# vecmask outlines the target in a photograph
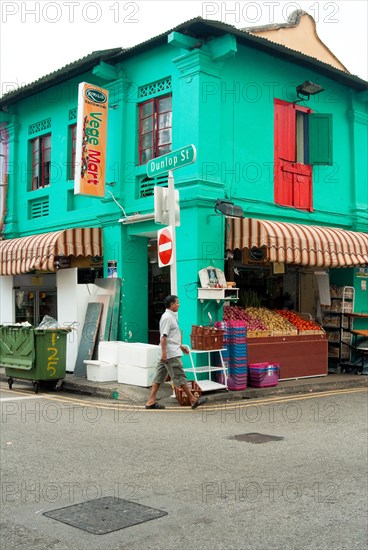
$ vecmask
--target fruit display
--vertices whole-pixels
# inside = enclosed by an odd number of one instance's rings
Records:
[[[299,315],[295,312],[287,310],[274,310],[281,316],[288,320],[298,331],[300,333],[312,331],[323,332],[321,327],[313,321],[304,319]]]
[[[310,320],[306,320],[297,313],[289,310],[270,310],[264,307],[250,307],[244,308],[237,306],[224,306],[223,321],[244,321],[246,325],[249,336],[284,336],[302,334],[320,333],[324,331],[316,322]]]
[[[248,331],[264,331],[268,328],[258,319],[247,314],[246,310],[238,306],[225,306],[223,316],[224,321],[245,321],[246,326]]]
[[[285,318],[281,316],[275,311],[262,307],[258,308],[250,307],[245,310],[248,315],[261,321],[265,325],[268,330],[272,331],[272,333],[291,333],[295,332],[295,327]]]

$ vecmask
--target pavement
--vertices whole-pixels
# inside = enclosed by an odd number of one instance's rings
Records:
[[[215,403],[227,403],[244,399],[257,399],[265,397],[285,395],[295,395],[316,392],[324,392],[356,388],[368,388],[368,376],[349,373],[340,374],[332,373],[327,376],[280,381],[277,386],[268,388],[256,388],[248,387],[244,390],[238,391],[221,390],[213,392],[206,392],[202,395],[208,396],[208,404]],[[93,382],[83,378],[77,378],[71,373],[67,373],[60,390],[60,391],[70,393],[90,396],[96,398],[114,399],[115,401],[136,406],[144,406],[148,398],[150,388],[141,387],[111,382]],[[165,383],[160,388],[157,397],[161,404],[172,407],[176,406],[181,407],[173,396],[173,391],[170,383]],[[26,386],[32,387],[30,381],[14,379],[13,390]],[[0,381],[7,381],[4,367],[0,367]],[[40,389],[40,394],[47,390]]]

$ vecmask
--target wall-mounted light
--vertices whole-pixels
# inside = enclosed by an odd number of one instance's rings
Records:
[[[320,86],[310,81],[305,81],[304,83],[297,86],[296,89],[297,95],[300,101],[301,100],[305,100],[309,101],[310,95],[315,95],[323,91],[324,89]]]
[[[239,206],[235,205],[230,201],[222,199],[217,199],[215,206],[215,212],[219,212],[225,215],[225,216],[232,217],[243,218],[243,209]]]

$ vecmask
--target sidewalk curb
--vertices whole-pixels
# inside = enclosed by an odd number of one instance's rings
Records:
[[[317,393],[356,388],[368,388],[368,378],[364,375],[342,375],[337,379],[333,379],[334,375],[327,375],[330,377],[291,380],[280,382],[278,386],[266,388],[248,388],[240,391],[222,390],[216,393],[206,392],[210,403],[228,403],[232,401],[248,400],[274,396],[298,395],[312,393]],[[96,383],[81,379],[72,379],[73,375],[67,373],[61,388],[62,392],[107,399],[112,399],[112,392],[116,389],[123,398],[119,398],[113,401],[129,401],[144,404],[148,397],[150,388],[125,385],[113,382]],[[169,405],[177,404],[176,400],[171,398],[172,390],[170,384],[165,384],[160,389],[160,401]],[[0,381],[7,381],[7,377],[4,372],[0,372]],[[18,379],[22,383],[30,383],[30,381]],[[16,389],[16,378],[14,388]]]

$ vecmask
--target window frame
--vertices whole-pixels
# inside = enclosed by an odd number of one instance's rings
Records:
[[[332,115],[325,113],[314,113],[312,109],[298,104],[274,98],[274,199],[275,203],[283,206],[296,208],[304,210],[313,211],[313,165],[332,165],[332,147],[333,143],[332,128]]]
[[[35,190],[47,187],[50,185],[51,173],[51,132],[36,137],[30,140],[31,156],[31,190]],[[45,146],[48,139],[49,141],[48,146]],[[36,161],[36,155],[38,152],[38,158]],[[37,177],[37,183],[34,182]],[[48,160],[44,159],[48,156]]]
[[[139,165],[144,165],[152,159],[172,151],[172,93],[164,94],[150,98],[138,104],[138,153]],[[159,122],[159,118],[168,114],[169,112],[171,114],[170,121],[171,124],[160,128]],[[164,111],[160,111],[160,102],[165,99],[170,98],[171,102],[170,108]],[[160,144],[160,133],[169,130],[170,130],[170,141],[165,142]],[[150,132],[152,136],[150,147],[143,147],[143,138]],[[150,118],[152,119],[152,125],[151,129],[143,134],[143,123]],[[151,114],[147,116],[142,116],[143,109],[147,104],[152,104]],[[152,149],[152,157],[143,159],[144,153],[150,149]],[[168,150],[162,151],[162,150],[168,148]]]
[[[77,123],[73,123],[68,126],[68,154],[67,159],[68,157],[67,172],[68,170],[67,177],[68,181],[73,181],[75,177],[76,157],[76,151],[77,129]]]

